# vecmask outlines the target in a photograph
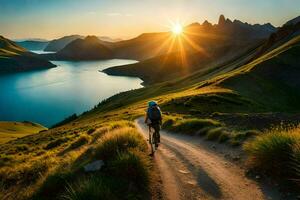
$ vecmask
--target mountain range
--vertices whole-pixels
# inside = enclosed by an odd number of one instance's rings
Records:
[[[83,38],[83,36],[77,35],[71,35],[69,36],[65,36],[61,38],[57,39],[55,39],[49,42],[49,44],[45,47],[44,51],[55,52],[59,51],[60,50],[66,46],[66,45],[75,40],[81,38]]]
[[[108,59],[113,58],[113,54],[111,50],[107,47],[103,45],[101,41],[95,36],[88,36],[83,39],[77,39],[68,44],[62,49],[57,52],[52,58],[52,59],[59,60],[95,60]]]
[[[77,35],[71,35],[69,36],[65,36],[61,38],[56,39],[49,41],[49,44],[42,50],[46,51],[57,52],[61,50],[68,45],[68,44],[77,39],[81,39],[85,38],[85,36]],[[122,40],[117,38],[116,39],[108,37],[109,36],[98,36],[97,38],[102,41],[105,42],[117,42]]]
[[[89,36],[85,38],[79,35],[72,35],[50,41],[44,49],[46,51],[54,51],[57,53],[42,55],[43,59],[58,60],[96,60],[114,58],[134,59],[142,62],[130,66],[130,70],[124,70],[127,66],[109,69],[104,72],[114,75],[121,75],[138,76],[143,77],[145,82],[157,82],[184,75],[190,74],[200,69],[204,69],[212,64],[220,64],[230,60],[237,56],[237,52],[244,52],[253,49],[258,45],[272,33],[277,29],[270,24],[261,25],[257,24],[253,25],[236,20],[232,21],[221,15],[218,24],[212,24],[206,21],[202,24],[194,23],[184,27],[184,33],[180,36],[176,36],[170,32],[152,33],[145,33],[133,39],[114,42],[109,42],[107,38],[102,37],[104,41],[95,36]],[[35,42],[30,48],[37,48],[37,46],[47,44],[42,42]],[[32,41],[27,41],[20,44],[23,45],[33,44]],[[146,76],[150,76],[153,80],[149,80]]]
[[[106,47],[112,52],[109,56],[105,56],[105,58],[115,58],[134,59],[142,61],[156,57],[159,59],[170,54],[174,55],[179,52],[184,52],[187,54],[206,54],[206,57],[219,57],[219,61],[227,60],[235,56],[237,50],[245,50],[256,45],[271,34],[277,30],[270,24],[259,25],[259,24],[252,25],[236,20],[232,21],[221,15],[218,24],[213,25],[206,21],[202,24],[196,23],[191,24],[185,27],[183,35],[180,37],[175,37],[171,32],[151,33],[145,33],[133,39],[116,42],[111,42],[100,40],[94,40],[95,43],[102,44],[102,48]],[[67,52],[69,59],[73,57],[82,60],[88,60],[89,56],[84,52],[70,47],[74,40],[66,46],[57,52],[57,55],[52,55],[47,58],[63,59],[62,52]],[[91,57],[101,59],[103,52],[98,50],[98,56],[94,55]],[[169,59],[172,63],[168,62],[167,64],[174,64],[174,60],[179,65],[179,60]],[[191,65],[194,66],[198,63],[192,62]],[[97,54],[97,52],[93,52],[93,54]],[[178,58],[181,56],[176,56],[174,57]],[[110,74],[114,74],[111,70]],[[152,61],[151,60],[146,62],[148,63]],[[190,57],[193,55],[186,55]]]

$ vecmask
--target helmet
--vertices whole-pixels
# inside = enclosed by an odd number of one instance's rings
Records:
[[[149,107],[156,106],[158,104],[154,101],[150,101],[149,103],[148,101],[148,105]]]

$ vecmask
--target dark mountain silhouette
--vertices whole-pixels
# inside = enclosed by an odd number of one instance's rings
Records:
[[[295,25],[299,23],[300,21],[300,16],[299,16],[295,18],[291,20],[290,20],[283,25],[284,26],[291,25]]]
[[[1,36],[0,37],[0,73],[3,73],[14,72],[32,70],[48,68],[55,67],[55,65],[54,65],[48,61],[42,58],[37,54],[32,53],[27,51],[27,50],[22,47],[19,46],[15,43]]]
[[[113,52],[107,47],[103,45],[101,40],[100,40],[95,36],[87,36],[86,38],[82,39],[77,39],[67,45],[63,49],[52,55],[53,59],[62,60],[94,60],[105,59],[109,59],[113,57]]]
[[[83,36],[77,35],[69,35],[71,36],[66,36],[61,38],[50,41],[49,43],[44,50],[45,51],[49,51],[56,52],[62,49],[68,44],[73,41],[80,38],[84,38]]]
[[[48,41],[40,41],[30,40],[26,40],[24,41],[20,41],[16,42],[16,44],[30,51],[38,50],[39,51],[44,50],[49,43]]]

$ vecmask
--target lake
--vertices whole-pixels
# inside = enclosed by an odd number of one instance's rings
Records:
[[[142,79],[129,77],[110,76],[98,71],[112,66],[123,65],[137,62],[133,60],[113,59],[112,60],[96,61],[82,61],[78,62],[66,61],[51,61],[59,67],[38,71],[25,72],[13,74],[0,75],[0,121],[31,121],[39,123],[48,127],[75,113],[79,114],[92,108],[101,101],[117,93],[133,89],[141,88]]]

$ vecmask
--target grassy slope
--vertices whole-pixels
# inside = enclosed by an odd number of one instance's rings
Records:
[[[43,130],[47,130],[47,128],[35,123],[27,122],[0,122],[0,143],[5,143],[11,140],[33,134],[35,134]]]
[[[14,140],[0,146],[0,198],[8,197],[8,199],[55,199],[59,198],[84,199],[121,199],[140,198],[140,194],[147,198],[148,186],[150,180],[150,167],[146,144],[141,135],[136,132],[133,123],[122,120],[122,117],[116,116],[104,117],[100,115],[93,118],[87,121],[74,122],[58,128]],[[92,173],[84,173],[83,166],[97,159],[105,161],[105,167],[100,171]]]
[[[286,111],[290,112],[299,110],[299,105],[298,104],[300,97],[299,89],[300,83],[297,74],[300,73],[299,65],[300,51],[300,36],[298,36],[281,46],[252,62],[239,69],[234,71],[229,74],[219,77],[214,80],[220,85],[233,90],[244,97],[252,99],[263,105],[271,111]]]
[[[13,42],[12,42],[1,36],[0,37],[0,58],[3,57],[11,57],[23,53],[27,51],[23,48],[19,46],[18,46]]]
[[[40,57],[39,55],[29,52],[25,49],[19,46],[15,43],[1,36],[0,37],[0,73],[14,72],[21,71],[31,70],[45,68],[55,67],[55,65],[54,65],[48,61]]]

